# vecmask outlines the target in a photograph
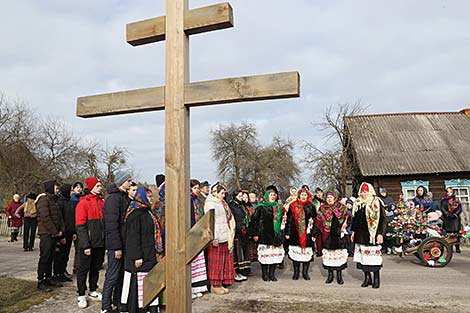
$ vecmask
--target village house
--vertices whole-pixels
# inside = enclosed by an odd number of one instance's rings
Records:
[[[442,197],[447,187],[455,188],[463,204],[462,222],[466,225],[470,224],[470,207],[469,203],[470,185],[470,109],[465,109],[459,112],[436,112],[383,114],[352,116],[346,116],[344,122],[350,142],[348,154],[353,166],[353,177],[352,181],[353,189],[357,190],[357,184],[363,181],[371,182],[377,191],[379,186],[383,186],[394,199],[398,199],[402,192],[406,200],[413,198],[417,187],[422,184],[432,193],[435,199],[439,201]]]

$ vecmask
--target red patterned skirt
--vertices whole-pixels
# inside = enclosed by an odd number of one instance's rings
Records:
[[[228,250],[228,243],[219,243],[218,247],[214,247],[211,243],[208,247],[208,275],[210,282],[211,286],[231,285],[234,284],[235,275],[233,254]]]

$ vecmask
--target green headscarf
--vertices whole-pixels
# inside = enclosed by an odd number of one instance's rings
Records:
[[[269,196],[270,192],[275,191],[272,189],[267,189],[264,196],[264,201],[260,202],[257,206],[257,207],[261,207],[263,206],[272,208],[273,212],[273,221],[274,231],[276,236],[280,236],[281,232],[281,228],[282,216],[283,212],[281,207],[277,201],[271,202],[269,202]]]

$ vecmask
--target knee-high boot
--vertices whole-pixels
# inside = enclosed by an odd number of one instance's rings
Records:
[[[361,283],[361,287],[367,287],[371,285],[372,285],[372,281],[371,274],[370,272],[366,272],[365,270],[364,275],[364,280],[362,284]]]
[[[377,271],[372,274],[374,274],[372,288],[376,289],[380,287],[380,271]]]
[[[303,263],[302,272],[302,277],[306,280],[310,280],[309,272],[308,274],[310,262],[305,262]]]
[[[328,270],[328,275],[327,279],[325,283],[328,284],[332,283],[334,279],[334,275],[332,270]]]
[[[340,285],[344,284],[344,281],[342,277],[342,270],[338,270],[337,273],[337,283]]]
[[[277,278],[275,276],[275,272],[277,265],[278,264],[273,264],[269,265],[269,279],[272,281],[277,281]]]
[[[294,261],[293,262],[294,273],[293,276],[293,280],[297,280],[299,279],[300,269],[300,262]]]
[[[261,264],[262,274],[262,279],[265,281],[269,281],[268,266],[270,265]]]

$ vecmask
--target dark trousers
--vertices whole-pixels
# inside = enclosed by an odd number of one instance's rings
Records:
[[[68,236],[64,238],[66,239],[66,244],[61,244],[58,246],[58,250],[56,252],[54,260],[54,266],[53,268],[54,272],[54,276],[60,275],[59,276],[64,274],[66,270],[72,243],[72,236]]]
[[[102,310],[110,309],[112,304],[119,306],[121,299],[122,289],[124,274],[124,265],[123,267],[124,254],[121,259],[115,259],[115,250],[108,250],[108,265],[106,273],[105,280],[103,288],[102,303]]]
[[[77,239],[73,241],[74,247],[74,256],[73,269],[73,273],[76,274],[77,274],[79,270],[80,258],[80,248],[78,240],[78,237]]]
[[[23,244],[23,249],[33,249],[36,235],[37,223],[37,218],[27,217],[25,217],[24,220]]]
[[[50,235],[40,235],[40,253],[38,265],[38,281],[42,281],[51,277],[52,273],[52,265],[54,258],[57,241],[58,240]]]
[[[96,291],[98,287],[99,271],[104,261],[105,247],[101,248],[91,248],[91,255],[85,255],[83,249],[80,250],[80,266],[77,278],[78,296],[84,296],[87,289],[86,282],[88,274],[89,288],[90,292]]]

